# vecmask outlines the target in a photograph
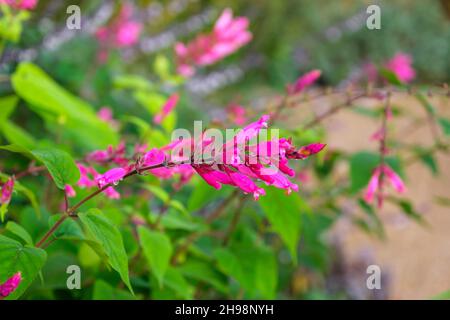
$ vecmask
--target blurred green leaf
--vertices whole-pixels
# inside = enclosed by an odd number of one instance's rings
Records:
[[[94,286],[92,298],[94,300],[135,300],[136,298],[128,292],[123,290],[112,287],[110,284],[100,279],[95,281]]]

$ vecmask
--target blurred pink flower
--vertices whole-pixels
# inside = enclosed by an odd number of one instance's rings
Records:
[[[397,53],[393,58],[386,63],[386,68],[396,74],[399,80],[404,83],[408,83],[414,79],[416,74],[412,66],[412,58],[410,55],[403,53]]]
[[[120,199],[120,194],[111,186],[104,190],[105,195],[109,198],[112,199]]]
[[[99,119],[109,124],[111,127],[115,129],[118,128],[119,123],[113,118],[113,114],[111,108],[107,107],[103,107],[97,112],[97,117],[98,115]]]
[[[207,34],[203,34],[199,35],[193,40],[187,44],[180,43],[176,43],[174,50],[177,58],[177,70],[179,74],[189,77],[195,73],[195,66],[204,66],[213,64],[223,59],[251,41],[253,35],[248,30],[249,22],[247,18],[243,17],[239,17],[233,18],[233,14],[231,9],[225,9],[214,25],[213,31]]]
[[[173,93],[167,100],[158,114],[155,115],[153,121],[157,124],[159,124],[170,114],[177,104],[179,99],[179,95],[177,93]]]
[[[294,84],[292,84],[288,85],[287,90],[289,94],[295,94],[299,93],[316,82],[319,78],[321,75],[321,71],[319,70],[313,70],[298,78]]]
[[[381,174],[383,174],[385,178],[389,181],[392,187],[399,193],[403,193],[406,189],[404,183],[400,177],[392,169],[392,168],[385,164],[386,165],[381,165],[375,168],[370,179],[364,195],[364,199],[367,203],[371,203],[373,201],[374,197],[377,192],[382,186],[380,183],[384,183],[384,179],[380,181]],[[384,195],[380,193],[378,196],[378,207],[382,206]]]
[[[8,279],[2,284],[0,284],[0,299],[6,298],[8,296],[16,290],[22,280],[22,277],[21,272],[16,272],[12,277]]]
[[[75,197],[76,195],[76,193],[74,189],[71,185],[65,185],[65,189],[64,190],[68,198],[69,197]]]
[[[6,4],[16,9],[27,10],[31,10],[35,8],[37,4],[38,0],[0,0],[0,4]]]
[[[3,185],[1,189],[0,202],[1,203],[9,203],[11,199],[15,181],[14,177],[10,177]]]
[[[231,104],[226,110],[228,115],[231,119],[236,125],[240,126],[244,125],[247,121],[246,114],[246,110],[242,106],[235,104]]]
[[[142,25],[138,22],[131,20],[133,12],[132,6],[127,3],[122,6],[118,15],[106,26],[99,27],[95,33],[95,36],[100,43],[101,47],[98,53],[98,60],[101,62],[106,62],[108,55],[108,48],[113,47],[121,48],[135,45],[138,42],[140,34],[142,30]]]

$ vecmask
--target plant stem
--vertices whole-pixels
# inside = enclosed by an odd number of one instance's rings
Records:
[[[62,215],[61,217],[53,226],[43,237],[36,245],[37,248],[40,248],[44,243],[58,228],[68,217],[68,215]]]

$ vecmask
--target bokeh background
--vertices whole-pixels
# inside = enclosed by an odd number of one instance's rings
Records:
[[[109,20],[118,2],[110,1],[53,1],[41,0],[26,24],[19,44],[2,57],[2,68],[13,69],[17,61],[32,60],[70,91],[88,100],[98,108],[107,104],[118,114],[138,114],[142,111],[125,92],[113,89],[118,85],[114,81],[116,75],[133,74],[151,80],[154,60],[158,54],[173,56],[173,47],[176,41],[187,41],[203,30],[209,30],[224,7],[231,7],[236,14],[248,17],[254,38],[250,44],[219,63],[202,69],[184,85],[188,96],[182,100],[178,126],[190,128],[194,119],[214,118],[223,115],[223,108],[231,102],[243,103],[256,112],[266,100],[306,71],[319,68],[323,73],[318,85],[342,88],[364,76],[364,65],[369,62],[382,63],[398,52],[410,53],[417,75],[414,83],[418,85],[438,86],[450,80],[450,2],[445,0],[416,0],[372,1],[287,0],[207,1],[198,0],[132,1],[135,7],[133,17],[145,25],[139,42],[134,46],[111,52],[107,65],[96,63],[96,56],[99,44],[93,35],[96,28]],[[430,298],[450,289],[450,211],[448,203],[436,203],[437,198],[448,198],[450,177],[449,156],[442,155],[436,159],[441,170],[438,176],[419,164],[408,167],[408,196],[428,224],[420,224],[406,217],[395,207],[386,206],[380,217],[385,226],[386,237],[381,240],[366,233],[352,223],[354,204],[341,201],[342,217],[322,236],[329,245],[329,250],[317,253],[318,264],[324,263],[322,255],[326,255],[326,276],[322,278],[308,271],[308,266],[300,266],[291,288],[293,297],[319,298],[344,296],[357,299],[375,298]],[[325,123],[328,133],[327,146],[351,152],[367,148],[367,142],[378,121],[346,110]],[[427,129],[414,123],[399,121],[397,132],[410,142],[432,143]],[[365,288],[366,268],[370,264],[380,265],[382,272],[382,290],[370,291]],[[82,30],[68,30],[65,25],[66,8],[72,4],[80,5],[82,15]],[[381,8],[381,30],[367,30],[366,25],[366,7],[377,3]],[[393,103],[405,112],[420,112],[417,100],[405,95],[396,97]],[[439,110],[450,116],[448,100],[438,96],[430,98]],[[325,97],[305,106],[306,110],[326,108],[334,102]],[[291,114],[287,122],[294,127],[302,118],[302,110]],[[25,111],[14,116],[17,122],[25,121],[32,114]],[[321,290],[316,292],[317,283],[327,288],[327,295]],[[1,86],[0,91],[8,92],[8,88]]]

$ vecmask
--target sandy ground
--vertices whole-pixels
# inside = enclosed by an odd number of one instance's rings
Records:
[[[450,289],[450,208],[436,204],[434,200],[436,196],[444,196],[450,199],[450,155],[441,155],[438,159],[441,176],[434,177],[428,169],[418,162],[407,167],[407,190],[405,197],[411,200],[428,223],[428,227],[419,224],[407,218],[397,208],[385,206],[380,214],[384,224],[387,237],[385,241],[377,240],[364,233],[345,219],[340,220],[333,232],[342,245],[346,263],[350,264],[355,263],[363,257],[381,267],[383,283],[388,286],[386,293],[390,299],[426,299]],[[324,123],[330,131],[327,142],[329,147],[352,151],[377,149],[377,143],[369,141],[369,137],[379,126],[379,122],[345,109]],[[419,142],[426,146],[431,144],[432,140],[429,125],[420,126],[408,121],[393,120],[389,134],[402,135],[405,142],[412,143]],[[393,96],[392,103],[411,115],[424,118],[425,113],[414,97],[402,94]],[[450,100],[442,97],[434,97],[430,99],[442,114],[450,115]],[[308,106],[318,110],[326,108],[329,102],[322,100]],[[362,100],[356,104],[369,107],[375,103],[371,100]],[[355,274],[355,279],[360,279],[364,287],[365,274]]]

